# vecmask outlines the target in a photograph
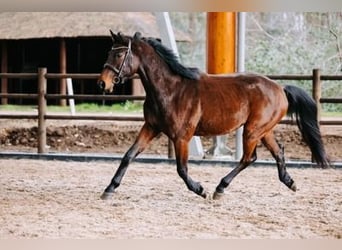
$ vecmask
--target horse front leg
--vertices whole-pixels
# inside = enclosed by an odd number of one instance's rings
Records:
[[[124,175],[131,161],[146,148],[150,141],[160,133],[156,131],[149,125],[150,124],[145,123],[140,131],[138,136],[135,142],[134,143],[125,154],[121,161],[121,162],[114,176],[102,195],[101,194],[101,199],[105,200],[110,198],[113,194],[115,189],[119,186]]]
[[[188,188],[188,189],[201,196],[206,199],[208,196],[201,184],[198,182],[193,181],[189,175],[188,174],[188,169],[187,165],[188,161],[188,143],[190,142],[183,140],[178,140],[174,142],[175,152],[176,156],[177,170],[178,175],[182,178]]]

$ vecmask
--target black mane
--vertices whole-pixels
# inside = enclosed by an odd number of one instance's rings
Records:
[[[186,67],[181,64],[180,65],[179,59],[174,53],[172,50],[164,46],[161,42],[154,38],[147,38],[146,41],[148,44],[152,46],[157,53],[168,65],[173,72],[185,78],[193,80],[198,80],[200,77],[200,72],[198,68],[192,68]]]

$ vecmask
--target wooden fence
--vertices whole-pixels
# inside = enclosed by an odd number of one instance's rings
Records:
[[[63,99],[86,100],[144,100],[146,96],[119,95],[110,95],[106,96],[102,95],[80,95],[76,94],[71,96],[70,95],[52,94],[47,94],[47,79],[54,79],[70,78],[75,79],[94,79],[94,82],[99,76],[99,74],[72,74],[48,73],[46,68],[39,68],[37,73],[0,73],[0,78],[34,79],[38,79],[38,89],[37,94],[7,93],[1,93],[0,98],[24,98],[37,99],[38,103],[38,115],[20,114],[4,114],[0,115],[0,119],[38,119],[38,153],[45,153],[46,145],[46,119],[65,120],[106,120],[129,121],[142,121],[144,120],[142,116],[129,116],[77,115],[51,115],[47,114],[47,99]],[[318,69],[314,69],[312,75],[269,75],[270,78],[276,80],[305,80],[312,81],[312,95],[317,103],[342,103],[342,98],[325,98],[321,97],[322,81],[338,80],[342,80],[342,75],[321,75],[321,71]],[[321,120],[321,105],[318,105],[318,119],[321,125],[342,125],[342,120]],[[285,119],[280,123],[294,124],[293,120]],[[170,148],[168,152],[172,151]]]

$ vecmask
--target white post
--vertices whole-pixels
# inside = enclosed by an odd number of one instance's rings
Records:
[[[67,82],[67,91],[68,95],[74,96],[72,95],[74,94],[73,91],[72,79],[71,78],[67,78],[66,80]],[[69,99],[69,105],[70,107],[71,115],[75,115],[76,111],[75,113],[75,104],[74,99]]]
[[[237,71],[243,73],[241,72],[245,72],[245,27],[246,27],[245,23],[246,17],[246,13],[244,12],[239,12],[238,15],[238,44],[237,65]],[[236,144],[235,159],[237,160],[241,159],[243,152],[243,143],[242,138],[243,130],[243,126],[236,131]]]
[[[155,14],[161,37],[163,44],[172,49],[176,55],[179,55],[174,34],[169,16],[168,12],[156,12]],[[202,144],[199,137],[198,136],[194,136],[190,142],[189,147],[189,155],[193,156],[202,157],[204,156],[204,152],[203,149]]]

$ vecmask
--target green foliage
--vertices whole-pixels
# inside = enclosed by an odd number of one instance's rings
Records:
[[[309,13],[291,12],[283,12],[255,13],[251,12],[246,14],[246,56],[245,65],[246,71],[259,73],[268,75],[277,74],[298,74],[311,75],[314,68],[320,68],[323,75],[334,75],[342,73],[342,12],[330,12],[326,13],[322,12]],[[194,13],[175,12],[170,14],[173,25],[184,32],[190,35],[192,40],[190,43],[179,43],[178,45],[181,61],[189,66],[195,66],[205,71],[206,59],[206,17],[205,13]],[[342,81],[323,81],[322,97],[342,97]],[[311,81],[295,81],[297,82],[282,81],[281,83],[292,84],[303,88],[311,93],[312,84]],[[342,104],[324,104],[322,108],[326,111],[342,111]]]
[[[249,13],[247,20],[246,51],[246,65],[249,70],[255,71],[266,74],[310,74],[313,68],[320,68],[324,74],[337,74],[341,73],[342,67],[342,61],[340,48],[341,46],[339,39],[342,35],[342,18],[340,13]]]
[[[135,102],[128,101],[119,104],[107,105],[100,105],[93,103],[84,103],[75,105],[76,112],[88,112],[92,113],[103,112],[117,112],[130,113],[134,112],[135,113],[142,112],[143,106],[141,102]],[[33,106],[17,105],[0,105],[0,111],[33,111],[37,110],[37,107]],[[48,112],[70,112],[70,106],[63,106],[65,107],[60,106],[49,105],[47,108]]]
[[[32,111],[36,109],[37,109],[37,107],[21,105],[0,105],[0,111]]]
[[[100,105],[92,103],[84,103],[76,105],[76,112],[142,112],[143,107],[141,102],[137,102],[125,101],[127,102],[117,104],[109,105]]]

